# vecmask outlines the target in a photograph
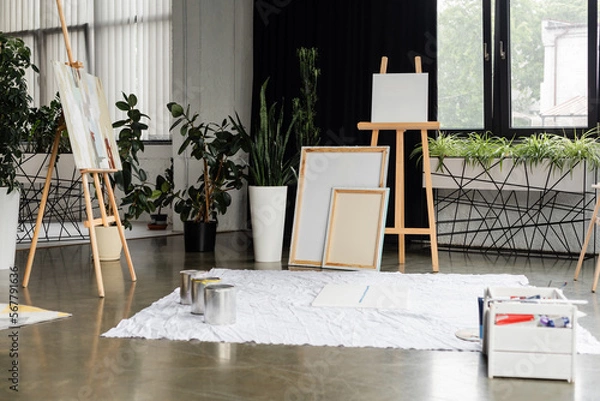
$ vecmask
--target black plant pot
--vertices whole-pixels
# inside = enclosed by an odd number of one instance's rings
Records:
[[[167,218],[168,216],[164,214],[152,214],[151,217],[151,221],[152,222],[148,223],[148,228],[151,230],[164,230],[166,229],[168,225]]]
[[[184,223],[184,236],[185,252],[213,252],[215,248],[215,244],[217,224],[216,222],[198,222],[188,221]]]

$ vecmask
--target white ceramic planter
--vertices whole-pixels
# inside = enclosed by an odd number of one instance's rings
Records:
[[[99,226],[95,227],[95,228],[99,257],[100,261],[110,261],[119,260],[121,255],[122,245],[117,226],[108,226],[110,227]]]
[[[14,190],[8,194],[8,188],[4,187],[0,187],[0,262],[0,270],[6,270],[14,266],[16,248],[18,224],[20,194],[18,190]]]
[[[594,181],[594,173],[586,170],[586,163],[579,163],[570,171],[550,171],[546,163],[534,167],[526,166],[521,163],[515,165],[512,159],[497,160],[493,161],[488,169],[479,164],[466,164],[463,158],[445,158],[443,166],[439,169],[439,162],[438,158],[431,158],[431,166],[433,187],[443,189],[460,189],[531,191],[545,191],[549,190],[576,193],[584,193]]]
[[[249,186],[249,195],[253,240],[254,254],[256,262],[281,262],[284,231],[287,194],[287,186],[278,186],[274,187],[266,186]]]

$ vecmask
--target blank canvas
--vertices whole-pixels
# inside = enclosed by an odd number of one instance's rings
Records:
[[[428,73],[395,73],[393,74],[373,74],[372,109],[371,122],[423,122],[428,121]]]
[[[336,187],[350,187],[369,188],[386,187],[389,152],[389,147],[385,146],[372,147],[368,146],[359,147],[303,147],[302,150],[291,242],[289,264],[293,265],[322,267],[323,256],[332,189]]]
[[[315,298],[311,305],[317,307],[340,307],[363,308],[390,309],[407,309],[409,291],[407,288],[396,285],[366,284],[326,284]]]
[[[359,189],[350,189],[334,188],[331,202],[326,240],[322,267],[327,268],[356,269],[366,269],[379,270],[380,266],[389,192],[389,188]]]
[[[78,169],[121,170],[121,164],[117,145],[110,117],[107,103],[100,79],[80,69],[76,69],[54,61],[54,70],[59,89],[60,97],[75,162]]]

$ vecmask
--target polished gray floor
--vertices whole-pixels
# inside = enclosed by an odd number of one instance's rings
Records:
[[[98,299],[88,244],[38,249],[29,288],[19,290],[19,303],[73,313],[70,319],[18,328],[18,359],[8,355],[12,344],[8,331],[2,331],[0,342],[0,400],[41,400],[315,400],[600,400],[600,356],[578,355],[575,383],[541,380],[487,379],[485,358],[474,352],[444,352],[384,349],[184,342],[153,340],[100,338],[101,334],[170,292],[179,285],[179,271],[188,268],[209,269],[214,266],[229,268],[271,268],[275,266],[253,264],[247,233],[220,233],[215,254],[185,254],[182,236],[133,240],[129,244],[138,277],[136,284],[131,282],[124,262],[102,263],[107,297]],[[597,295],[590,292],[594,260],[586,260],[580,281],[572,281],[576,261],[550,257],[530,258],[440,251],[440,273],[486,274],[491,273],[525,274],[533,285],[568,282],[564,292],[569,298],[589,300],[589,304],[580,308],[589,315],[579,322],[600,339],[600,310]],[[414,249],[408,253],[404,273],[427,273],[431,270],[429,253]],[[399,270],[395,246],[385,245],[383,269],[389,271]],[[9,390],[10,367],[15,359],[19,363],[19,393]],[[23,271],[28,251],[18,251],[17,264]],[[0,295],[8,302],[7,290],[3,288]]]

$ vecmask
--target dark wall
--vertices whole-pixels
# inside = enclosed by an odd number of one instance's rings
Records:
[[[423,71],[430,74],[430,120],[435,120],[435,74],[436,0],[407,1],[406,0],[259,0],[255,2],[254,23],[254,88],[255,100],[261,84],[269,76],[270,80],[267,96],[270,101],[285,99],[287,116],[291,113],[291,99],[299,95],[299,71],[296,50],[300,47],[318,47],[321,72],[318,91],[318,124],[322,130],[322,145],[364,145],[369,143],[370,133],[357,131],[356,123],[370,120],[372,74],[379,71],[381,56],[389,57],[388,73],[414,72],[414,56],[422,56]],[[427,221],[424,192],[421,187],[421,167],[407,157],[419,138],[419,132],[410,132],[405,135],[406,162],[407,226],[423,226]],[[380,144],[394,146],[394,133],[382,132]],[[394,167],[389,174],[390,185],[394,182]],[[388,215],[388,226],[393,220],[393,212]],[[393,156],[389,165],[394,166]]]

